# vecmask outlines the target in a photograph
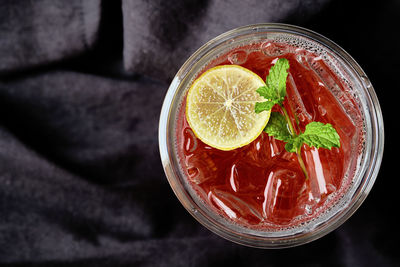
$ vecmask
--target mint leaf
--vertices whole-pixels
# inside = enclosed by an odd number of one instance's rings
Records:
[[[256,102],[255,107],[255,112],[258,113],[262,112],[263,111],[267,111],[272,109],[272,107],[277,103],[270,101],[267,101],[263,102]]]
[[[286,95],[286,82],[288,73],[287,71],[289,68],[289,62],[288,60],[284,58],[279,58],[281,59],[278,59],[274,66],[272,66],[266,79],[266,86],[275,90],[280,98],[284,98]]]
[[[274,66],[272,66],[266,79],[266,85],[258,88],[256,91],[258,92],[260,96],[264,97],[268,101],[264,102],[257,102],[255,108],[255,112],[259,113],[265,110],[270,110],[276,104],[282,104],[286,95],[286,81],[288,73],[287,71],[289,67],[289,62],[286,58],[278,59]]]
[[[269,90],[269,88],[265,86],[261,86],[263,87],[259,87],[256,91],[261,96],[268,100],[272,99],[277,98],[277,95],[275,90]]]
[[[267,100],[266,102],[257,102],[255,108],[255,112],[259,113],[265,110],[270,110],[276,104],[281,105],[285,99],[286,93],[286,81],[288,73],[287,71],[289,68],[289,61],[285,58],[281,58],[276,61],[275,66],[272,66],[267,77],[265,81],[265,85],[258,88],[256,92]],[[265,103],[269,101],[269,104]]]
[[[268,123],[264,130],[269,136],[273,136],[275,139],[287,142],[291,142],[292,136],[289,131],[287,122],[284,116],[278,112],[272,112]]]
[[[324,124],[320,122],[310,122],[306,127],[305,131],[299,135],[289,140],[285,146],[285,149],[289,152],[296,152],[298,148],[302,146],[305,143],[311,147],[331,149],[333,147],[340,147],[340,137],[336,131],[331,124]]]
[[[322,147],[323,148],[330,149],[333,147],[340,147],[340,137],[336,131],[331,124],[324,124],[320,122],[311,122],[306,125],[305,131],[300,135],[296,138],[301,138],[302,142],[306,143],[307,145],[312,146],[318,148]]]
[[[278,94],[277,90],[272,90],[265,86],[261,86],[263,87],[259,87],[256,91],[257,92],[262,96],[269,101],[280,103],[283,102],[284,98],[284,95],[283,97]]]
[[[279,96],[276,90],[271,90],[267,87],[265,86],[261,86],[263,87],[259,87],[256,91],[257,92],[266,99],[268,100],[264,102],[256,102],[255,108],[255,112],[258,113],[265,111],[271,110],[274,105],[276,104],[280,104],[283,102],[284,98]]]

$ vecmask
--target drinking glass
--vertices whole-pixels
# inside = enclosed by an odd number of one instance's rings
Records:
[[[380,106],[372,85],[363,70],[351,56],[335,43],[319,34],[301,27],[283,24],[268,23],[245,26],[223,33],[205,44],[189,57],[177,73],[170,86],[164,100],[159,123],[159,146],[162,163],[167,178],[174,192],[182,204],[193,217],[210,230],[224,238],[243,245],[261,248],[280,248],[300,245],[312,241],[325,235],[337,228],[353,214],[366,198],[372,187],[379,171],[383,153],[384,141],[384,135],[383,120]],[[321,57],[338,75],[347,85],[355,99],[362,115],[364,139],[362,144],[363,148],[358,155],[356,170],[350,186],[339,200],[319,216],[309,221],[290,228],[274,231],[252,229],[233,223],[215,212],[209,205],[200,199],[191,187],[179,162],[177,148],[176,126],[179,109],[192,82],[202,70],[206,66],[214,59],[238,47],[266,40],[273,41],[308,50]],[[344,107],[347,112],[352,112]]]

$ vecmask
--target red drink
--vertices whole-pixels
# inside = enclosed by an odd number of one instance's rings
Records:
[[[264,79],[273,63],[279,58],[283,57],[289,60],[290,66],[287,82],[287,95],[284,104],[298,132],[304,131],[305,125],[312,121],[317,121],[332,124],[340,136],[341,147],[330,150],[310,148],[304,144],[302,152],[309,178],[307,180],[299,165],[296,153],[287,152],[282,141],[276,140],[263,132],[255,141],[244,147],[229,151],[223,151],[210,147],[195,137],[186,120],[184,102],[180,108],[176,131],[178,158],[190,186],[197,196],[218,213],[236,223],[250,228],[273,229],[294,226],[318,216],[334,204],[344,194],[351,183],[356,167],[359,152],[362,148],[363,139],[361,114],[354,99],[347,89],[347,85],[325,64],[323,60],[310,52],[280,43],[264,42],[234,49],[212,61],[203,71],[218,65],[236,64],[252,70]],[[351,118],[347,114],[351,110]]]

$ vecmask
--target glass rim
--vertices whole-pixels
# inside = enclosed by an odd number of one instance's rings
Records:
[[[384,133],[382,112],[373,87],[365,73],[355,60],[343,49],[331,40],[313,31],[297,26],[278,23],[264,23],[244,26],[226,32],[214,38],[202,46],[187,59],[173,79],[165,97],[161,112],[159,124],[159,147],[161,159],[166,176],[176,196],[188,212],[198,221],[208,229],[226,239],[243,245],[260,248],[279,248],[296,246],[310,242],[331,232],[345,222],[358,208],[366,198],[376,180],[382,159],[384,145]],[[313,227],[310,231],[292,236],[269,236],[235,232],[232,228],[223,227],[211,216],[198,207],[197,203],[193,203],[185,189],[179,182],[177,177],[180,175],[174,166],[179,164],[171,152],[169,127],[171,122],[171,107],[181,83],[191,72],[197,62],[216,47],[239,36],[254,33],[272,31],[297,35],[311,40],[326,48],[341,60],[357,77],[367,98],[367,102],[371,124],[370,134],[375,138],[370,138],[371,143],[366,153],[368,157],[364,162],[361,180],[351,197],[354,201],[322,223]]]

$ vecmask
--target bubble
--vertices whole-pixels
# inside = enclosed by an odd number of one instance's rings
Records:
[[[313,214],[312,213],[312,206],[307,204],[305,206],[305,212],[309,215]]]

